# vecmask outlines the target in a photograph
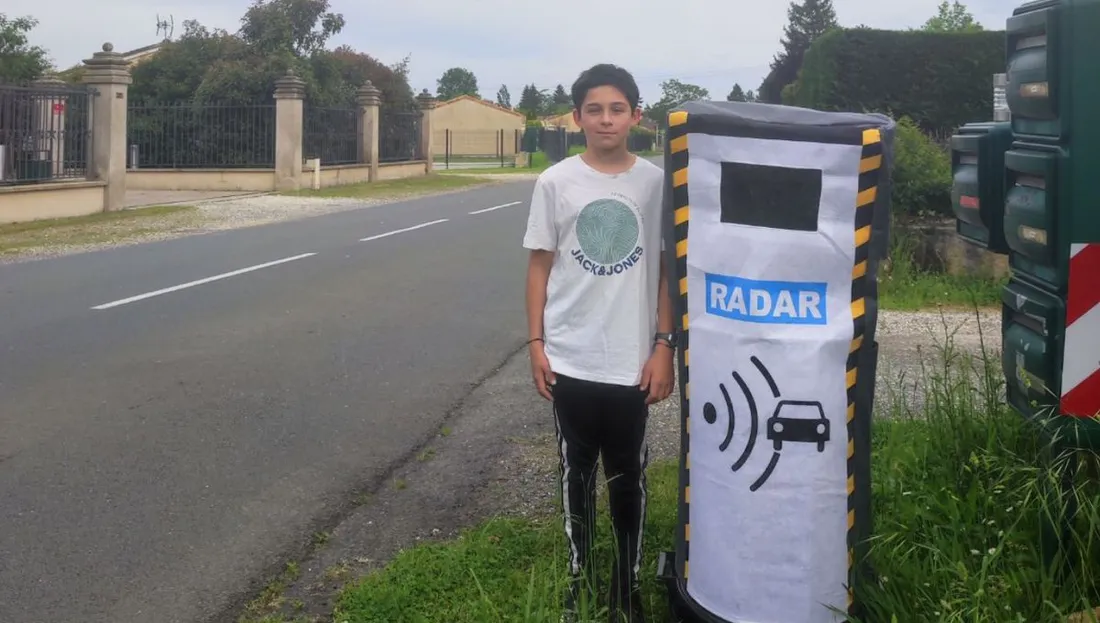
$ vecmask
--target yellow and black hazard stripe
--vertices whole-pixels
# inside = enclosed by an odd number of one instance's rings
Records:
[[[667,165],[671,171],[671,203],[673,230],[673,238],[675,242],[675,274],[678,278],[677,286],[676,325],[679,331],[679,380],[681,392],[682,433],[681,438],[681,454],[682,458],[680,507],[679,513],[684,532],[680,551],[677,559],[683,563],[677,573],[686,582],[689,571],[690,522],[688,513],[690,502],[690,433],[689,332],[687,286],[687,258],[689,215],[688,172],[688,113],[684,111],[674,111],[669,114],[667,136]]]
[[[861,477],[863,471],[858,464],[857,441],[862,442],[863,434],[856,428],[862,424],[856,420],[859,380],[859,363],[867,332],[868,320],[867,300],[874,294],[873,275],[870,270],[872,227],[878,201],[878,189],[884,156],[881,130],[868,128],[862,132],[862,150],[858,181],[858,191],[854,223],[855,258],[852,272],[851,311],[854,327],[847,364],[846,384],[847,388],[847,492],[848,496],[847,535],[849,582],[847,603],[850,614],[854,606],[854,597],[852,587],[856,580],[856,550],[861,541],[864,517],[857,517],[863,510],[859,497],[866,491],[857,492],[857,479]],[[867,452],[869,448],[859,448],[859,452]],[[860,483],[860,489],[866,488],[866,483]]]

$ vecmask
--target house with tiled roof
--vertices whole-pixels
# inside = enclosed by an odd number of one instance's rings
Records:
[[[122,53],[122,57],[130,64],[131,68],[135,65],[155,55],[167,40],[141,47]]]
[[[515,156],[518,136],[522,136],[526,121],[524,114],[476,96],[462,95],[439,103],[432,113],[433,139],[433,150],[438,157],[449,152],[452,156]]]
[[[154,56],[168,39],[160,42],[144,46],[121,53],[121,57],[129,63],[131,69],[138,64]],[[74,65],[57,73],[57,77],[71,84],[82,84],[82,79],[85,69],[83,62]]]

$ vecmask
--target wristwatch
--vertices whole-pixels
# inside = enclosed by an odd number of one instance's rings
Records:
[[[659,332],[654,335],[654,341],[663,341],[667,343],[670,347],[675,348],[677,344],[676,336],[676,332],[663,333]]]

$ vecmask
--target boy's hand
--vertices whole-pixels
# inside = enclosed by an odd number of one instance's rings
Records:
[[[674,350],[665,343],[658,343],[643,369],[641,377],[640,390],[649,392],[645,404],[654,404],[664,400],[671,394],[674,371],[673,367],[674,357]]]
[[[555,381],[555,375],[551,369],[549,361],[544,352],[542,341],[536,341],[531,343],[529,350],[532,369],[532,374],[538,393],[547,400],[553,401],[552,394],[550,388]]]

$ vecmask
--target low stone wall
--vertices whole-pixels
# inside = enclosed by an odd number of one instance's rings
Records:
[[[106,182],[98,181],[72,181],[8,186],[0,186],[0,223],[12,223],[55,218],[82,216],[98,213],[104,210]]]
[[[410,162],[390,163],[383,163],[379,165],[379,181],[402,179],[427,175],[428,171],[428,161],[408,161]]]
[[[1001,278],[1008,275],[1008,267],[1007,256],[991,253],[971,243],[965,241],[956,234],[955,220],[944,220],[939,222],[924,224],[918,226],[900,225],[900,230],[909,235],[914,243],[915,261],[919,266],[928,270],[956,275],[983,276],[993,278]]]
[[[320,173],[320,187],[325,188],[344,185],[370,182],[370,166],[361,164],[345,165],[334,165],[326,166],[322,163]],[[307,189],[312,187],[313,179],[313,168],[308,164],[303,167],[303,172],[300,180],[301,188]]]
[[[275,169],[139,169],[127,171],[127,189],[132,190],[273,192],[275,188]],[[320,174],[320,188],[370,182],[370,165],[359,164],[326,166],[322,162]],[[378,181],[422,176],[427,173],[427,161],[411,161],[394,163],[380,163],[378,169]],[[311,188],[313,180],[312,166],[304,166],[300,179],[301,188]]]
[[[126,175],[126,187],[130,190],[163,190],[272,192],[275,188],[275,169],[255,169],[147,169],[127,170]]]

